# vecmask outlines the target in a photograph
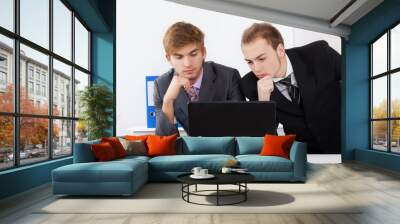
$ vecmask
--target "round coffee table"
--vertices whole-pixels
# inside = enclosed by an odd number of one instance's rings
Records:
[[[194,179],[190,177],[191,173],[186,174],[178,175],[177,180],[181,182],[183,187],[181,188],[182,194],[182,199],[187,202],[190,203],[202,205],[217,205],[217,206],[238,204],[247,200],[247,193],[249,190],[246,184],[255,180],[255,177],[253,175],[246,173],[231,173],[225,174],[219,173],[213,174],[215,177],[211,179]],[[216,204],[207,204],[197,203],[190,200],[190,196],[216,197]],[[232,196],[241,196],[239,200],[229,203],[220,203],[221,197],[229,197]],[[196,185],[216,185],[216,190],[198,190]],[[237,190],[228,190],[220,189],[220,185],[234,185],[238,186]],[[195,191],[190,191],[190,186],[195,185]],[[215,192],[215,194],[206,194],[204,193]]]

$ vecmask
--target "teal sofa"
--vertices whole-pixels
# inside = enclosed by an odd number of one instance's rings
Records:
[[[247,168],[249,172],[255,176],[257,182],[305,182],[307,164],[306,157],[307,151],[306,144],[295,141],[290,150],[290,159],[273,156],[262,156],[258,155],[263,145],[263,137],[190,137],[186,136],[178,138],[176,146],[177,155],[152,157],[142,156],[128,156],[121,159],[104,162],[96,162],[89,146],[100,141],[93,141],[75,144],[74,163],[52,170],[52,185],[54,194],[83,195],[132,195],[142,186],[148,182],[176,181],[176,177],[181,174],[190,172],[192,168],[198,166],[209,169],[210,172],[218,172],[226,165],[228,160],[236,160],[241,168]]]

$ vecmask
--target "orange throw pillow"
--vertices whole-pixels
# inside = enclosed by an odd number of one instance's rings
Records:
[[[288,159],[290,158],[290,149],[294,141],[295,141],[296,135],[277,136],[273,135],[268,135],[268,134],[264,136],[264,144],[262,149],[260,153],[260,155],[265,156],[279,156]]]
[[[113,148],[111,144],[107,142],[103,142],[98,144],[93,144],[91,145],[91,149],[96,159],[96,160],[101,162],[103,161],[107,161],[112,160],[117,158],[117,157]]]
[[[110,144],[114,150],[117,157],[118,158],[125,157],[126,155],[126,151],[123,146],[120,142],[118,138],[114,137],[103,137],[101,140],[101,142],[106,142],[110,143]]]
[[[170,155],[175,155],[176,153],[176,141],[178,136],[179,135],[176,134],[169,136],[148,136],[146,142],[147,142],[148,150],[148,156],[155,157],[153,156]]]
[[[145,142],[147,140],[148,136],[152,136],[150,135],[135,136],[131,135],[127,135],[123,137],[127,140],[134,141],[140,140]]]

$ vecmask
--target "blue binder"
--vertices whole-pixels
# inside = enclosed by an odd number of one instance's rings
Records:
[[[154,101],[153,92],[154,94],[154,80],[155,80],[159,77],[157,76],[146,76],[146,101],[147,121],[147,128],[155,128],[156,126],[156,117]]]

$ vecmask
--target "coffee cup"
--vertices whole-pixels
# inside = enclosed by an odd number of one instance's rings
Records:
[[[199,176],[200,175],[201,175],[200,171],[202,170],[202,167],[196,167],[192,168],[191,172],[195,175]]]
[[[207,176],[208,174],[208,169],[201,169],[200,172],[200,176]]]
[[[222,167],[222,168],[221,172],[224,173],[229,173],[233,170],[231,168],[227,167]]]

